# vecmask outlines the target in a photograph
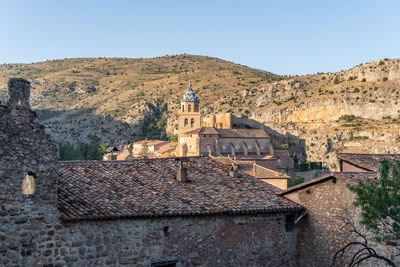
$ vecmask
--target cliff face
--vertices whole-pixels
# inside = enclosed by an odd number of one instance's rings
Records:
[[[143,134],[146,121],[168,118],[167,131],[169,135],[176,132],[177,109],[181,97],[186,89],[190,77],[194,89],[201,101],[202,114],[206,115],[221,112],[230,112],[239,117],[243,116],[256,122],[252,127],[260,127],[264,125],[283,136],[297,136],[299,140],[304,138],[308,160],[325,162],[334,168],[337,151],[369,152],[374,153],[397,153],[399,145],[400,85],[400,59],[372,61],[341,72],[289,77],[282,77],[263,71],[250,68],[215,58],[185,55],[145,59],[99,58],[58,60],[32,64],[8,64],[0,66],[0,90],[10,77],[24,77],[32,82],[31,106],[38,111],[39,118],[56,141],[74,143],[87,141],[89,135],[97,135],[105,142],[117,144],[127,142]],[[288,139],[281,142],[293,142]]]
[[[367,153],[400,153],[400,118],[400,97],[399,93],[400,77],[399,60],[381,60],[358,66],[352,69],[336,73],[330,73],[297,77],[269,84],[257,90],[254,97],[258,109],[251,113],[250,117],[282,133],[289,132],[306,140],[306,147],[308,159],[314,161],[324,161],[332,168],[336,168],[336,152],[341,151]]]

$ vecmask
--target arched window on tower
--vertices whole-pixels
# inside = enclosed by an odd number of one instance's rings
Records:
[[[35,174],[31,172],[27,172],[29,173],[24,177],[22,184],[22,194],[27,195],[31,195],[35,193],[36,185],[35,178]]]
[[[188,104],[188,112],[191,112],[191,104]]]
[[[194,124],[194,118],[192,118],[191,121],[191,128],[193,128]]]
[[[188,126],[188,119],[186,118],[185,117],[184,124],[185,127]]]
[[[184,105],[182,105],[182,112],[184,112]]]
[[[194,112],[198,112],[199,110],[199,105],[200,104],[196,103],[194,105]]]

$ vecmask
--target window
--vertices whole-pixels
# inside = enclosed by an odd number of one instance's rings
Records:
[[[194,124],[194,118],[192,118],[191,121],[191,128],[193,128]]]
[[[188,119],[186,117],[184,121],[184,126],[186,127],[188,124]]]
[[[207,152],[210,152],[211,148],[209,144],[207,144],[206,148]]]
[[[188,112],[191,112],[191,104],[189,104],[188,107]]]
[[[193,148],[193,145],[192,144],[189,146],[190,150],[194,149]]]
[[[194,105],[194,112],[198,112],[199,110],[199,105],[200,104],[196,103]]]
[[[28,173],[23,180],[22,185],[22,194],[27,195],[31,195],[35,193],[36,185],[35,180],[35,176],[32,172],[28,172]]]
[[[184,112],[184,105],[182,105],[182,112]]]

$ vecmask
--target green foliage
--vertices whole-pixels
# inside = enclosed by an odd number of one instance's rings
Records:
[[[279,146],[288,148],[290,145],[288,144],[282,144]]]
[[[68,144],[59,143],[59,151],[61,160],[67,161],[70,160],[101,160],[106,150],[110,145],[105,143],[100,143],[100,139],[96,136],[89,136],[90,140],[90,144],[81,143],[76,146]]]
[[[355,120],[357,117],[354,115],[343,115],[339,117],[339,120],[344,120],[348,122]]]
[[[178,139],[177,135],[174,135],[170,136],[168,141],[171,142],[177,142],[178,140]]]
[[[140,155],[143,158],[148,158],[149,156],[149,152],[148,145],[145,143],[143,143],[141,148]]]
[[[366,78],[364,78],[363,77],[362,82],[366,82]]]
[[[366,228],[374,233],[374,236],[377,241],[382,242],[397,238],[400,238],[400,161],[392,163],[387,160],[383,160],[379,168],[380,178],[375,180],[371,179],[366,181],[360,181],[358,185],[348,185],[349,189],[356,194],[355,206],[360,207],[362,218],[361,222]]]
[[[130,143],[129,148],[128,146],[128,151],[131,156],[133,152],[133,143]]]
[[[336,75],[333,81],[334,85],[335,84],[341,83],[340,82],[337,76]]]
[[[159,139],[163,140],[167,140],[166,131],[165,131],[167,123],[167,118],[163,117],[162,118],[153,120],[146,120],[144,123],[141,137],[144,139],[154,140]]]
[[[288,179],[288,183],[287,186],[290,187],[297,185],[304,182],[305,179],[302,177],[295,177],[297,178],[292,178]]]
[[[322,162],[315,162],[306,161],[299,163],[297,167],[301,170],[299,171],[308,171],[316,169],[323,169]]]
[[[386,81],[388,80],[388,77],[382,77],[384,78],[381,80]]]

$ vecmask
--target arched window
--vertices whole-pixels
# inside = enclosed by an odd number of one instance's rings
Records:
[[[191,128],[193,128],[194,124],[194,118],[192,118],[191,121]]]
[[[188,119],[186,117],[184,121],[184,126],[186,127],[188,124]]]
[[[182,112],[184,112],[184,105],[182,105]]]
[[[199,110],[199,105],[200,104],[196,103],[194,105],[194,112],[198,112]]]
[[[191,104],[188,104],[188,112],[191,112]]]
[[[28,173],[23,180],[22,185],[22,194],[26,195],[30,195],[35,193],[36,186],[35,177],[34,173],[30,172],[28,172]]]

